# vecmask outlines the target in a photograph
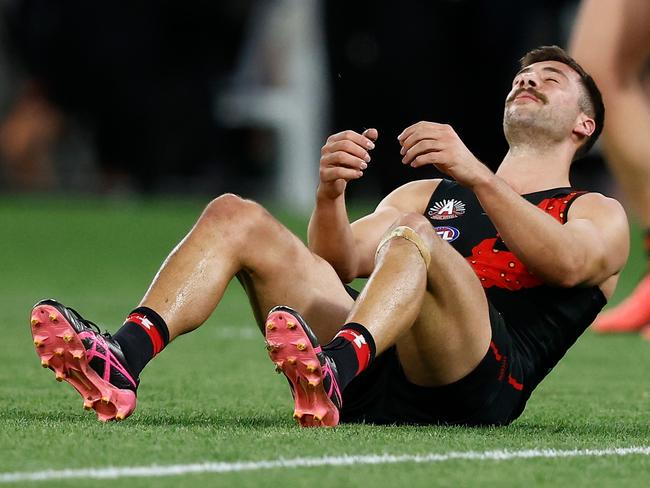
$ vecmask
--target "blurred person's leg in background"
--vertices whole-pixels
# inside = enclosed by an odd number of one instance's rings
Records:
[[[644,81],[650,56],[650,3],[646,0],[584,0],[580,7],[571,42],[571,53],[594,77],[601,88],[606,108],[606,121],[602,139],[605,153],[609,164],[626,195],[628,203],[635,211],[645,233],[645,246],[650,259],[650,100]],[[644,335],[650,337],[650,276],[648,272],[631,295],[618,306],[600,315],[593,327],[597,332],[632,332],[642,330]]]

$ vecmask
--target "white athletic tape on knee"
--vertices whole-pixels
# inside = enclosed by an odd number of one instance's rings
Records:
[[[377,248],[376,255],[377,255],[382,247],[391,239],[399,237],[408,240],[416,246],[428,269],[431,259],[430,251],[421,237],[411,228],[407,226],[398,226],[385,236],[380,242]]]

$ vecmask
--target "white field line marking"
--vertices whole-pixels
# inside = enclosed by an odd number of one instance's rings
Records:
[[[209,462],[190,464],[137,466],[55,470],[32,472],[16,472],[0,473],[0,483],[6,483],[26,481],[46,481],[60,479],[86,478],[91,479],[112,479],[128,477],[159,477],[206,473],[223,473],[265,470],[269,469],[329,466],[368,465],[406,463],[434,463],[458,460],[499,461],[518,459],[593,457],[641,455],[650,455],[650,446],[621,448],[569,450],[539,449],[512,451],[500,450],[479,452],[473,451],[423,454],[424,455],[400,455],[382,454],[378,455],[332,456],[312,458],[298,458],[251,461],[227,462]]]

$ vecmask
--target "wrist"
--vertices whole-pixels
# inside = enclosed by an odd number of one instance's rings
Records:
[[[342,185],[338,185],[335,183],[325,183],[321,182],[318,186],[316,194],[316,198],[317,202],[329,202],[338,200],[339,198],[343,198],[345,189],[345,183]]]
[[[483,165],[483,170],[479,172],[479,173],[470,186],[470,189],[475,193],[483,191],[492,188],[497,184],[499,179],[490,169]]]

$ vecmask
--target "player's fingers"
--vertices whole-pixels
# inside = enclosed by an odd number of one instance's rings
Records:
[[[414,158],[409,164],[412,167],[416,168],[422,166],[429,165],[433,164],[434,165],[439,162],[440,158],[440,151],[431,151],[426,153],[421,154]]]
[[[366,149],[374,149],[375,145],[373,141],[367,137],[354,131],[350,130],[347,130],[330,136],[327,141],[327,143],[331,143],[336,142],[342,140],[349,140],[353,142]]]
[[[379,135],[378,130],[374,128],[368,128],[361,134],[374,142],[377,140]]]
[[[427,165],[432,165],[440,171],[447,174],[450,156],[448,151],[444,150],[435,151],[435,150],[417,156],[410,164],[410,166],[415,168]]]
[[[401,134],[398,136],[398,140],[401,144],[410,136],[417,131],[420,131],[435,124],[436,123],[425,121],[420,121],[415,123],[403,130]]]
[[[399,134],[397,138],[401,145],[402,143],[403,145],[403,141],[411,135],[416,129],[420,123],[419,121],[418,123],[414,124],[411,125],[406,128]]]
[[[409,164],[415,159],[419,156],[431,152],[440,150],[440,147],[437,141],[430,139],[426,139],[419,141],[411,147],[406,152],[402,160],[403,164]]]
[[[322,182],[332,182],[337,180],[342,179],[347,181],[360,178],[364,173],[360,170],[341,167],[326,167],[320,169],[320,178]]]
[[[323,147],[322,154],[324,156],[328,154],[332,154],[338,152],[344,152],[352,155],[366,162],[369,162],[371,158],[367,150],[355,143],[349,140],[341,140],[327,145]]]
[[[414,130],[416,131],[411,132],[409,136],[401,142],[401,146],[400,153],[403,156],[415,145],[424,139],[431,139],[423,131],[419,130]]]
[[[434,139],[426,139],[418,140],[416,139],[411,142],[414,144],[407,146],[406,144],[399,153],[403,155],[402,161],[404,164],[408,164],[419,155],[432,151],[440,151],[442,148],[441,142]]]
[[[422,139],[426,138],[435,139],[444,135],[447,131],[452,130],[450,125],[446,124],[440,124],[436,122],[430,122],[422,121],[407,128],[398,136],[399,142],[402,146],[412,144],[414,139]]]
[[[334,153],[325,155],[321,159],[321,167],[342,167],[362,170],[367,168],[367,162],[363,159],[359,158],[348,153],[339,151]]]

